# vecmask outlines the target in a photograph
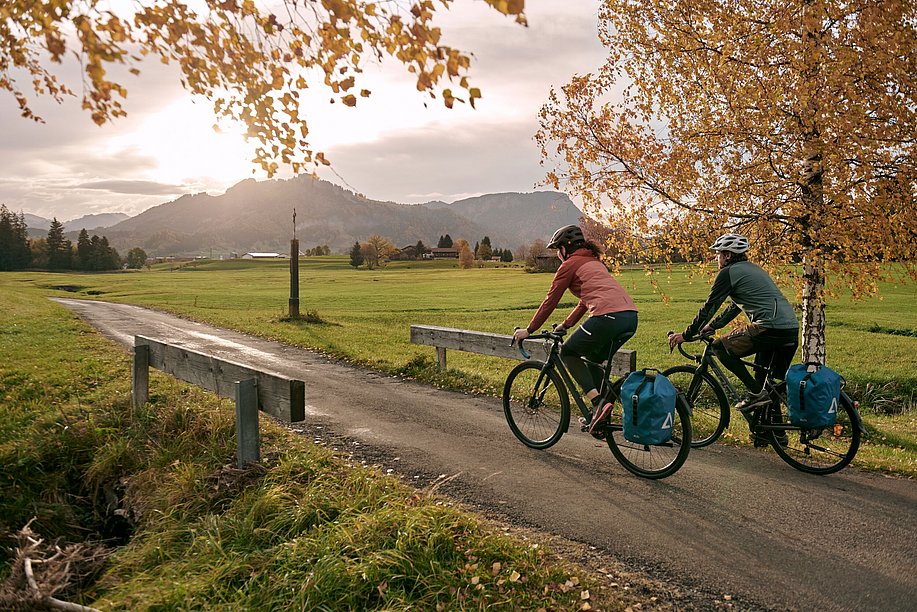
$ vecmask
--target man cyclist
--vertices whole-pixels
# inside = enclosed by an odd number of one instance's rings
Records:
[[[567,225],[556,230],[547,246],[556,250],[561,263],[543,302],[527,326],[514,332],[514,342],[523,340],[539,329],[553,312],[567,289],[581,300],[556,330],[571,329],[588,310],[590,316],[570,337],[563,345],[561,357],[569,372],[584,391],[594,408],[587,430],[596,437],[603,437],[602,427],[596,427],[607,418],[611,404],[601,405],[600,389],[604,372],[598,367],[590,367],[582,358],[594,363],[602,362],[634,335],[637,328],[637,309],[631,297],[611,275],[601,259],[601,251],[594,242],[586,241],[582,229],[576,225]]]
[[[719,270],[707,299],[694,320],[682,333],[672,334],[669,338],[670,348],[696,337],[698,333],[706,334],[725,326],[740,313],[744,313],[750,322],[747,326],[715,340],[711,346],[716,356],[749,390],[749,395],[735,406],[747,417],[754,408],[770,403],[767,392],[763,387],[768,370],[756,370],[754,377],[739,359],[755,353],[755,364],[769,368],[772,377],[783,379],[797,349],[799,329],[794,310],[767,272],[747,259],[746,253],[750,246],[747,237],[729,232],[717,238],[710,248],[716,252]],[[710,320],[728,297],[733,301],[719,316]],[[780,423],[780,413],[771,413],[772,423]],[[765,441],[754,439],[757,445]],[[778,411],[780,404],[772,404]]]

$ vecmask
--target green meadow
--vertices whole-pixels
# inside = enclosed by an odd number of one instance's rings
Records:
[[[232,402],[152,371],[150,403],[135,411],[130,404],[130,357],[48,297],[99,299],[149,306],[181,316],[317,350],[334,357],[428,383],[476,393],[497,395],[510,362],[450,350],[447,371],[437,369],[432,348],[409,344],[409,325],[424,324],[506,333],[530,320],[552,278],[506,265],[459,271],[453,262],[393,263],[375,271],[353,270],[342,257],[303,259],[300,274],[302,321],[288,321],[289,271],[285,261],[210,262],[104,274],[0,273],[0,490],[0,531],[10,535],[27,524],[46,541],[81,542],[83,556],[106,552],[107,563],[57,555],[57,564],[74,576],[56,597],[106,609],[579,609],[584,602],[610,611],[672,595],[631,573],[597,576],[455,508],[429,491],[418,491],[265,420],[262,424],[262,465],[243,471],[232,468],[235,447]],[[917,472],[915,285],[883,285],[882,299],[859,303],[842,296],[828,303],[828,362],[846,376],[849,390],[860,402],[869,434],[854,463],[857,467],[913,477]],[[627,347],[638,350],[638,366],[663,368],[682,361],[667,350],[665,331],[684,329],[706,295],[709,279],[680,270],[648,276],[643,270],[625,270],[618,276],[641,307],[640,330]],[[0,578],[14,581],[15,540],[6,537],[0,544]],[[26,600],[0,583],[0,609],[29,608]],[[736,425],[722,443],[747,444],[747,433]],[[558,321],[575,302],[568,298],[553,321]],[[624,593],[610,581],[639,585]]]
[[[303,321],[285,321],[289,294],[289,263],[283,260],[265,261],[240,260],[169,265],[132,273],[95,274],[17,274],[6,277],[9,284],[43,290],[49,295],[102,299],[148,306],[197,320],[313,349],[361,365],[465,391],[497,395],[510,364],[504,360],[449,350],[447,372],[435,368],[433,348],[409,344],[409,325],[424,324],[510,334],[515,326],[526,325],[550,284],[551,275],[526,273],[521,267],[503,264],[460,271],[452,261],[418,262],[392,262],[376,270],[352,269],[344,257],[303,258],[300,264],[300,309]],[[845,294],[830,298],[827,307],[827,362],[845,376],[850,394],[859,400],[871,437],[856,459],[859,466],[908,474],[917,468],[917,414],[914,397],[917,390],[917,287],[913,283],[899,284],[882,284],[879,297],[857,302]],[[709,289],[710,276],[680,268],[651,274],[642,269],[623,269],[617,277],[633,296],[640,310],[640,328],[625,347],[637,350],[639,367],[663,368],[685,362],[681,354],[670,354],[665,339],[668,330],[682,330],[692,320]],[[559,322],[576,303],[569,293],[550,322]],[[737,422],[726,437],[740,444],[747,440],[747,434]],[[795,301],[791,288],[786,295]]]

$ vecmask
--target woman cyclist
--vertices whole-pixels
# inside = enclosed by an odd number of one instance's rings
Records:
[[[596,363],[604,361],[613,351],[617,351],[636,331],[638,322],[637,309],[632,299],[624,289],[610,274],[601,259],[601,251],[596,244],[585,239],[582,229],[576,225],[568,225],[557,229],[546,247],[556,250],[561,262],[546,297],[526,328],[516,329],[513,341],[523,340],[539,329],[553,312],[567,289],[581,301],[556,330],[572,329],[588,310],[590,316],[570,337],[563,345],[561,357],[569,372],[584,391],[594,408],[588,431],[601,438],[601,427],[596,426],[605,420],[611,407],[610,403],[599,406],[602,398],[598,395],[603,371],[596,366],[590,367],[583,359]]]

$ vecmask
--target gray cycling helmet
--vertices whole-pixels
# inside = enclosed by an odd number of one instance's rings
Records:
[[[555,249],[564,245],[584,243],[585,239],[582,229],[576,225],[568,225],[560,228],[555,231],[546,248]]]
[[[711,249],[719,252],[726,251],[738,254],[742,254],[748,251],[750,247],[748,239],[744,236],[732,233],[720,235],[710,247]]]

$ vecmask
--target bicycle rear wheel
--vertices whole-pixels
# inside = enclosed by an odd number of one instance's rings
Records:
[[[568,428],[570,416],[569,400],[565,386],[556,372],[552,369],[543,372],[545,364],[540,361],[530,360],[517,365],[509,374],[504,385],[503,396],[504,413],[512,433],[526,446],[537,449],[546,449],[556,443]]]
[[[851,399],[842,391],[838,407],[835,426],[814,430],[807,430],[791,426],[787,428],[788,443],[786,447],[781,446],[774,437],[776,431],[771,430],[771,444],[778,455],[791,466],[801,471],[814,474],[825,475],[839,471],[850,463],[858,450],[861,439],[861,421]],[[785,398],[785,382],[777,388]]]
[[[625,440],[623,433],[623,407],[620,400],[620,388],[623,381],[619,379],[612,388],[616,397],[608,423],[605,428],[607,444],[615,457],[629,472],[641,477],[651,479],[660,479],[674,474],[685,462],[691,447],[692,435],[692,426],[688,410],[681,402],[677,402],[671,441],[657,445],[648,445]]]
[[[663,372],[678,390],[684,394],[689,404],[692,434],[691,446],[697,448],[709,445],[718,439],[729,424],[730,414],[730,406],[724,391],[716,380],[707,371],[697,377],[697,366],[683,365],[671,368]]]

